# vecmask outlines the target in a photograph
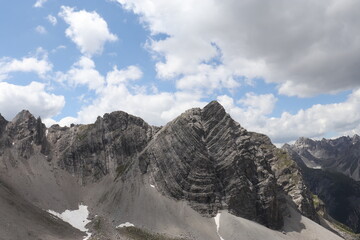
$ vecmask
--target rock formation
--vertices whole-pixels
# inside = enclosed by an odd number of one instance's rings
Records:
[[[302,174],[297,165],[286,152],[276,148],[267,136],[247,131],[229,116],[218,102],[214,101],[203,108],[190,109],[163,127],[151,126],[141,119],[121,111],[110,113],[98,118],[95,123],[87,125],[72,125],[68,127],[53,126],[46,128],[39,117],[38,120],[27,111],[20,112],[12,121],[8,122],[0,116],[0,181],[9,185],[26,201],[32,202],[36,208],[62,210],[67,207],[76,207],[75,203],[86,202],[91,206],[93,211],[103,215],[103,221],[109,225],[120,220],[117,208],[129,217],[135,210],[129,209],[132,205],[142,201],[141,198],[155,198],[170,204],[184,201],[205,218],[214,217],[221,211],[227,211],[233,215],[255,221],[271,229],[282,229],[286,218],[291,218],[292,208],[315,221],[318,221],[311,194],[303,182]],[[145,186],[149,182],[163,197],[155,195]],[[204,230],[202,234],[211,234]]]

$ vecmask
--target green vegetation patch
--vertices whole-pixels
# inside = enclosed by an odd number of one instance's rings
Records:
[[[353,236],[360,237],[360,234],[356,234],[351,228],[337,221],[332,221],[332,222],[335,227],[336,228],[340,231],[344,232]]]
[[[133,240],[186,240],[183,238],[174,238],[166,236],[162,234],[156,233],[152,233],[143,229],[142,229],[135,227],[125,227],[121,228],[118,228],[119,233]]]
[[[278,165],[279,169],[284,169],[290,167],[294,164],[294,162],[287,153],[286,151],[279,149],[275,149],[274,153],[276,157],[278,160]]]
[[[94,220],[93,226],[94,230],[99,231],[101,228],[101,220],[102,219],[98,218]]]

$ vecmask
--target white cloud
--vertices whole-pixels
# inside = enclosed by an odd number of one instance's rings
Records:
[[[176,84],[177,88],[183,90],[200,90],[205,89],[210,92],[216,90],[224,88],[230,89],[234,89],[240,86],[240,83],[234,79],[233,74],[221,65],[222,66],[213,66],[206,64],[199,64],[196,73],[187,75],[179,79]]]
[[[82,57],[64,76],[66,81],[72,85],[86,85],[91,89],[95,89],[95,99],[85,104],[75,117],[69,117],[62,119],[59,123],[64,126],[73,123],[93,123],[97,117],[113,111],[122,110],[134,115],[141,117],[150,124],[162,125],[173,119],[189,108],[206,106],[206,102],[201,101],[205,95],[200,91],[186,89],[175,92],[159,92],[151,86],[137,86],[134,82],[142,77],[142,72],[138,67],[132,66],[122,69],[115,67],[103,77],[95,68],[94,62],[86,57]],[[272,94],[256,94],[252,92],[246,93],[242,99],[235,99],[227,95],[218,96],[218,100],[236,121],[249,130],[264,133],[271,137],[272,141],[276,143],[282,143],[294,140],[300,136],[313,137],[320,137],[332,132],[339,135],[360,130],[360,88],[351,94],[345,102],[334,104],[315,105],[307,109],[298,111],[295,115],[285,112],[278,118],[270,117],[278,99]],[[47,120],[48,124],[55,122]]]
[[[206,103],[200,101],[198,96],[182,92],[172,93],[168,92],[164,92],[156,94],[148,94],[144,93],[136,94],[132,94],[124,84],[121,84],[117,86],[110,86],[102,90],[98,98],[78,112],[78,122],[87,123],[94,122],[98,116],[114,111],[121,110],[134,115],[141,117],[150,124],[159,125],[165,124],[186,110],[193,107],[203,107]]]
[[[151,124],[161,125],[166,123],[176,117],[184,111],[193,107],[203,107],[206,103],[199,100],[202,96],[194,93],[180,92],[173,93],[167,92],[158,93],[153,91],[153,86],[140,86],[136,87],[132,82],[142,78],[142,72],[137,66],[131,66],[119,70],[115,65],[112,71],[108,72],[105,80],[94,68],[94,63],[89,59],[84,56],[81,62],[74,65],[82,67],[79,69],[74,67],[66,74],[66,78],[61,79],[77,84],[83,79],[90,79],[86,76],[92,77],[97,74],[98,78],[103,80],[97,82],[96,93],[96,98],[89,104],[83,107],[78,113],[76,118],[65,118],[60,120],[59,124],[64,125],[68,125],[71,123],[91,123],[95,121],[98,116],[114,111],[121,110],[140,117]],[[47,124],[50,125],[56,122],[48,118]],[[77,74],[78,72],[84,71],[85,68],[86,73]],[[83,84],[91,84],[88,82],[81,82]],[[94,71],[90,75],[89,70]]]
[[[244,106],[248,109],[256,110],[257,111],[262,115],[266,115],[272,113],[274,109],[277,99],[273,94],[269,94],[257,95],[255,93],[251,92],[245,94],[245,98],[239,99],[238,103],[243,105]]]
[[[109,72],[106,77],[106,81],[108,84],[109,85],[114,85],[118,84],[125,83],[130,80],[136,80],[141,78],[142,76],[142,72],[138,67],[134,66],[130,66],[123,70],[118,70],[116,65],[115,67],[114,65],[113,71]]]
[[[221,103],[231,116],[242,125],[249,130],[262,130],[259,132],[264,132],[263,126],[265,126],[268,120],[268,114],[272,113],[275,106],[277,100],[275,96],[271,94],[256,95],[253,93],[247,93],[244,98],[240,99],[236,103],[234,99],[226,95],[218,96],[217,100]]]
[[[54,26],[57,24],[57,18],[54,16],[50,14],[45,18]]]
[[[117,36],[113,34],[109,31],[107,23],[99,14],[94,11],[92,12],[88,12],[84,10],[77,11],[73,8],[65,6],[62,6],[59,15],[69,26],[66,30],[66,36],[70,38],[78,47],[83,54],[90,56],[96,54],[101,54],[103,50],[104,44],[107,42],[113,42],[117,40]]]
[[[58,46],[50,51],[52,52],[50,53],[55,53],[59,51],[59,50],[66,49],[66,46],[62,45],[60,45]]]
[[[57,81],[62,82],[66,82],[69,86],[75,87],[80,85],[87,86],[89,89],[99,91],[103,86],[105,82],[104,78],[95,68],[95,64],[93,60],[86,56],[82,56],[78,62],[74,63],[70,70],[65,73],[58,72],[56,77]]]
[[[359,78],[360,74],[360,42],[356,36],[360,34],[358,26],[360,2],[356,0],[341,1],[337,0],[321,0],[317,1],[303,0],[288,1],[280,0],[265,2],[260,0],[226,1],[216,2],[212,0],[197,1],[185,0],[116,0],[125,8],[139,15],[142,22],[151,32],[154,37],[147,45],[150,51],[158,55],[156,67],[159,78],[186,77],[178,83],[178,87],[195,86],[199,88],[206,88],[206,82],[211,87],[232,77],[245,76],[245,80],[262,77],[268,82],[278,83],[280,94],[305,97],[325,93],[331,93],[356,88],[360,86]],[[224,69],[223,74],[214,79],[204,73],[202,69],[204,64],[209,65],[214,69],[219,68]],[[158,33],[167,34],[167,38],[155,38]],[[221,86],[230,89],[237,85],[233,84]],[[195,80],[191,85],[189,80]]]
[[[356,89],[349,95],[347,100],[343,102],[334,104],[317,104],[307,109],[298,111],[295,115],[285,112],[278,118],[265,116],[272,110],[276,100],[272,95],[261,95],[257,96],[253,94],[247,94],[246,98],[238,102],[246,105],[243,107],[236,105],[234,99],[228,96],[219,96],[218,101],[223,104],[225,108],[232,116],[236,120],[248,130],[255,131],[267,134],[275,143],[282,143],[294,140],[301,136],[310,137],[322,137],[329,133],[337,135],[343,135],[359,133],[360,127],[360,89]]]
[[[37,0],[35,4],[34,3],[34,7],[39,8],[44,6],[42,5],[48,1],[49,0]]]
[[[44,27],[40,25],[38,25],[35,29],[38,33],[42,34],[46,34],[47,32],[45,28],[46,27]]]
[[[22,86],[11,84],[4,82],[0,82],[0,112],[6,119],[10,120],[19,112],[24,109],[29,110],[35,117],[40,116],[44,119],[57,115],[65,105],[65,100],[63,96],[56,95],[52,94],[46,92],[44,84],[37,82],[32,82],[28,85]]]
[[[51,118],[42,119],[42,121],[47,127],[51,127],[52,125],[57,124],[61,126],[62,127],[66,126],[70,126],[72,124],[76,124],[78,123],[78,119],[73,117],[65,117],[58,121],[57,121]]]
[[[0,80],[3,80],[8,78],[10,73],[15,72],[32,72],[38,74],[39,77],[44,78],[45,78],[47,73],[51,71],[53,66],[48,60],[46,54],[42,55],[44,56],[24,57],[19,60],[20,59],[7,58],[9,57],[0,58]],[[43,50],[39,49],[38,52]]]

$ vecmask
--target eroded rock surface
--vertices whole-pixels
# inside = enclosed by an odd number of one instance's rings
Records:
[[[301,180],[301,176],[295,165],[287,169],[291,176],[300,179],[290,187],[279,180],[283,173],[275,173],[271,167],[277,165],[278,158],[275,153],[276,149],[271,143],[268,137],[263,135],[249,132],[243,128],[228,115],[220,104],[216,102],[212,102],[202,109],[193,109],[189,110],[162,128],[142,153],[139,158],[139,165],[143,173],[149,173],[152,177],[161,191],[177,199],[184,199],[190,202],[194,209],[206,215],[214,216],[219,209],[227,209],[233,214],[253,220],[272,228],[280,228],[283,223],[283,214],[285,207],[285,198],[287,194],[293,194],[293,200],[306,215],[316,219],[315,212],[312,206],[311,196]]]

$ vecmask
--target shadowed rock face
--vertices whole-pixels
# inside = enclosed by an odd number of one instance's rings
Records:
[[[0,117],[0,158],[14,163],[28,159],[39,154],[50,163],[55,165],[74,176],[83,186],[98,182],[107,175],[114,179],[138,176],[124,173],[140,171],[140,178],[148,177],[164,195],[180,200],[185,200],[198,212],[207,216],[213,216],[221,209],[228,209],[230,213],[253,220],[273,229],[280,229],[283,225],[283,215],[287,213],[286,201],[290,200],[304,215],[316,220],[316,216],[310,194],[302,182],[302,177],[295,163],[290,158],[286,162],[265,135],[249,132],[230,117],[219,103],[214,101],[202,109],[190,109],[162,128],[150,126],[141,119],[123,112],[115,112],[99,117],[94,124],[65,127],[54,125],[48,129],[41,123],[41,119],[36,119],[27,111],[22,111],[10,123]]]
[[[116,177],[118,168],[124,168],[132,163],[135,159],[140,151],[142,151],[157,129],[150,126],[141,119],[120,111],[109,114],[105,114],[103,118],[99,117],[94,124],[74,126],[70,128],[62,128],[56,125],[49,128],[49,138],[55,158],[59,159],[59,165],[74,175],[78,176],[85,183],[95,181],[108,174]]]
[[[345,137],[335,140],[328,140],[323,140],[319,142],[309,139],[299,139],[295,145],[285,145],[283,148],[288,152],[301,168],[304,181],[311,191],[319,197],[325,204],[326,211],[332,218],[349,227],[356,233],[360,233],[360,183],[342,173],[337,172],[331,169],[314,169],[309,167],[308,158],[309,160],[311,155],[322,156],[321,160],[318,158],[312,157],[312,161],[318,164],[322,162],[334,161],[334,159],[327,159],[325,157],[350,155],[353,153],[345,153],[351,149],[349,142],[354,142],[353,146],[357,145],[356,135],[353,138]],[[338,146],[336,147],[331,147],[330,143]],[[342,148],[346,152],[339,152]],[[341,148],[339,145],[343,145]]]

